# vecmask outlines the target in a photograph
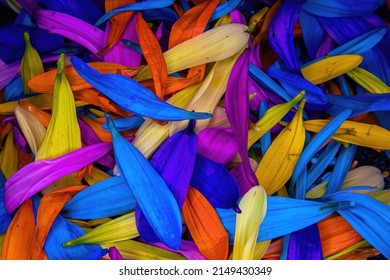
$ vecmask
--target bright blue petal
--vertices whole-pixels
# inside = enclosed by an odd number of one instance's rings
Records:
[[[17,77],[13,79],[10,83],[7,84],[4,89],[4,93],[2,101],[3,103],[6,102],[13,101],[18,98],[22,93],[23,95],[23,85],[22,81],[21,76],[17,76]]]
[[[210,19],[210,21],[213,21],[229,13],[235,9],[240,3],[243,0],[229,0],[224,3],[219,5],[215,10]]]
[[[82,228],[70,222],[64,218],[60,214],[55,220],[50,230],[45,242],[44,249],[47,256],[49,260],[81,260],[85,259],[100,250],[102,248],[98,245],[88,244],[84,245],[84,244],[74,246],[66,247],[62,246],[62,244],[70,240],[78,238],[86,233]]]
[[[213,161],[198,153],[196,157],[195,165],[191,181],[191,186],[197,189],[214,207],[221,208],[236,208],[238,204],[239,194],[238,184],[223,164]]]
[[[106,119],[112,135],[114,148],[114,153],[120,175],[124,178],[136,199],[139,206],[158,237],[164,244],[173,249],[180,248],[182,228],[182,224],[180,212],[178,205],[172,193],[169,189],[165,182],[140,151],[124,138],[116,129],[110,117],[106,114]]]
[[[70,201],[66,203],[61,213],[65,217],[75,219],[97,219],[111,217],[121,215],[129,212],[135,209],[136,205],[136,200],[124,179],[120,176],[115,176],[99,182],[77,193]]]
[[[142,11],[142,15],[147,22],[156,22],[163,23],[165,28],[166,27],[169,31],[170,30],[173,24],[178,20],[178,16],[172,9],[168,8],[161,8],[159,9],[149,9]]]
[[[319,132],[310,142],[305,148],[302,153],[296,165],[291,178],[291,186],[295,187],[294,186],[303,169],[306,168],[308,163],[317,150],[333,135],[344,121],[349,117],[352,111],[348,109],[338,115],[333,119],[325,126]],[[297,198],[304,199],[306,193],[306,189],[297,188],[295,197]]]
[[[99,260],[107,254],[109,250],[107,249],[99,249],[97,250],[84,258],[84,260]]]
[[[4,200],[4,185],[6,180],[4,176],[0,170],[0,234],[6,232],[10,223],[12,219],[12,216],[8,214],[8,213],[5,207]]]
[[[174,1],[172,0],[161,0],[157,1],[151,0],[144,0],[146,1],[131,3],[133,4],[125,5],[123,6],[113,10],[103,15],[94,25],[98,26],[117,14],[128,11],[139,11],[143,10],[152,9],[164,8],[172,5]]]
[[[173,121],[173,120],[196,119],[203,119],[210,118],[212,115],[208,113],[204,113],[190,112],[180,108],[171,105],[157,98],[155,94],[132,79],[118,74],[101,74],[80,59],[72,55],[71,61],[77,73],[85,80],[110,99],[114,101],[117,105],[126,110],[140,116],[144,116],[156,119]]]
[[[142,117],[138,116],[133,116],[131,117],[126,117],[113,119],[113,121],[118,130],[118,131],[129,130],[133,129],[138,128],[143,124],[145,120]],[[104,129],[109,131],[108,125],[105,121],[102,125],[102,126]]]
[[[370,0],[368,1],[364,0],[360,1],[352,0],[345,0],[341,1],[337,0],[329,0],[325,1],[321,0],[307,0],[302,7],[302,9],[314,15],[325,17],[349,17],[363,15],[367,13],[375,11],[376,9],[385,4],[385,0]]]
[[[334,193],[335,192],[339,190],[343,183],[347,174],[349,171],[352,163],[354,159],[357,148],[357,146],[351,144],[347,147],[342,147],[338,157],[327,187],[326,194]]]

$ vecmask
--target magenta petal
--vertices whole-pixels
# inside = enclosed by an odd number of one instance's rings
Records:
[[[225,164],[232,160],[236,156],[238,152],[238,146],[235,138],[230,128],[226,129],[221,127],[214,127],[212,128],[206,128],[200,131],[197,136],[198,138],[198,143],[197,152],[208,158],[212,160],[220,163]]]
[[[236,180],[239,190],[240,194],[240,196],[242,196],[254,186],[249,182],[249,181],[246,175],[242,164],[239,165],[231,170],[230,172],[235,180]]]
[[[198,248],[195,243],[189,241],[183,240],[181,242],[181,246],[179,250],[173,250],[168,247],[161,242],[154,243],[151,245],[173,252],[179,253],[185,257],[189,260],[206,260],[206,258],[200,253]]]
[[[53,159],[49,160],[38,161],[28,164],[18,171],[6,181],[4,197],[7,211],[11,213],[21,204],[29,198],[60,178],[71,173],[79,170],[92,163],[106,154],[112,149],[112,143],[102,143],[100,144],[92,145]]]
[[[247,48],[237,60],[230,74],[226,89],[225,102],[226,114],[231,124],[231,128],[237,142],[242,162],[244,172],[248,179],[249,183],[253,186],[258,185],[258,181],[250,166],[247,148],[248,150],[248,129],[249,107],[248,84],[249,51]]]
[[[108,251],[109,256],[111,260],[123,260],[123,257],[122,256],[116,247],[110,247]]]
[[[126,46],[120,39],[114,46],[105,53],[103,57],[105,62],[109,62],[118,63],[127,66],[139,66],[141,62],[141,54],[135,50],[131,48]],[[122,39],[125,39],[138,44],[138,38],[136,34],[135,26],[137,17],[133,16],[129,22],[128,22],[122,35]],[[106,42],[112,27],[110,20],[107,24],[105,35],[105,42]]]
[[[34,13],[34,17],[37,24],[39,28],[47,30],[52,33],[58,34],[71,40],[83,46],[89,50],[94,54],[97,54],[104,46],[104,32],[98,28],[79,19],[63,13],[48,10],[40,9]]]

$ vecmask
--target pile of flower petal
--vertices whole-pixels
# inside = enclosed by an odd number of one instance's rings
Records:
[[[105,0],[19,0],[0,2],[0,136],[0,259],[131,259],[247,260],[300,259],[390,259],[390,254],[390,92],[390,18],[389,1],[315,0],[177,0],[165,1]]]

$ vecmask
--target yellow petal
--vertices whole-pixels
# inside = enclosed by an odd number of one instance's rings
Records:
[[[84,178],[88,184],[90,186],[95,184],[106,179],[112,177],[100,169],[94,166],[93,166],[91,174],[90,175],[88,171],[84,174]]]
[[[271,243],[271,240],[268,240],[264,241],[256,243],[255,249],[254,251],[254,255],[253,259],[258,260],[262,259],[266,253]]]
[[[41,146],[37,152],[35,160],[39,160],[52,159],[76,150],[82,148],[81,140],[80,129],[78,124],[73,94],[63,70],[64,64],[64,55],[61,55],[58,61],[58,67],[53,97],[52,116]],[[74,177],[74,173],[60,179],[43,190],[43,193],[47,193],[64,186],[76,184],[78,183]]]
[[[2,172],[6,179],[8,179],[17,171],[18,165],[18,149],[14,141],[14,135],[12,129],[8,134],[0,152],[0,168]]]
[[[19,106],[15,106],[14,112],[21,130],[33,153],[36,154],[43,140],[46,130],[43,124],[31,113],[27,110]]]
[[[181,43],[170,49],[163,54],[167,65],[168,73],[172,73],[195,66],[217,61],[227,58],[235,54],[245,46],[249,38],[249,34],[246,32],[247,26],[240,24],[233,23],[216,27]],[[135,78],[135,80],[140,81],[152,78],[149,66],[145,66]]]
[[[384,190],[383,190],[375,192],[370,193],[369,195],[374,198],[390,206],[390,190],[388,189]]]
[[[38,53],[31,44],[30,42],[30,38],[28,32],[24,32],[25,49],[24,54],[22,58],[21,65],[21,72],[22,80],[24,88],[24,93],[30,93],[32,92],[30,88],[28,87],[27,82],[32,78],[44,72],[44,70],[42,62]]]
[[[363,240],[341,251],[326,258],[326,260],[333,260],[337,258],[339,258],[346,254],[361,248],[370,247],[370,245],[367,241]]]
[[[135,238],[139,236],[136,225],[135,218],[135,212],[131,212],[131,213],[123,215],[108,222],[98,226],[84,235],[76,239],[66,242],[63,246],[73,246],[79,244],[91,243],[98,244],[108,243],[121,241],[130,239]]]
[[[390,87],[386,84],[380,79],[378,77],[362,68],[358,67],[357,67],[346,73],[346,74],[356,82],[367,90],[371,93],[389,93],[390,91]]]
[[[305,140],[305,132],[303,124],[303,108],[305,103],[305,99],[300,105],[293,119],[274,140],[261,160],[256,171],[256,177],[269,195],[273,194],[281,188],[290,178],[297,162],[303,149]]]
[[[119,242],[111,243],[107,243],[102,245],[107,248],[114,246],[116,247],[124,259],[125,260],[187,260],[179,254],[168,251],[154,246],[132,240],[127,240]]]
[[[390,131],[386,129],[376,125],[352,121],[348,121],[348,120],[343,122],[339,128],[332,136],[333,139],[346,143],[377,149],[390,150]],[[305,121],[304,124],[305,129],[311,132],[318,132],[330,121],[321,119],[319,120],[313,120]]]
[[[149,158],[156,150],[169,136],[169,131],[170,127],[169,123],[164,125],[162,125],[148,118],[141,126],[136,133],[134,141],[131,143],[147,158]],[[181,108],[185,108],[189,103],[193,97],[194,97],[200,86],[200,84],[190,86],[177,93],[167,100],[167,103]]]
[[[232,260],[250,260],[254,259],[254,255],[259,228],[265,216],[267,207],[267,196],[263,187],[259,185],[251,188],[242,198],[239,204],[239,208],[241,209],[242,213],[236,215],[236,226]]]
[[[316,85],[330,80],[343,74],[353,69],[359,65],[363,61],[363,57],[359,55],[340,55],[336,56],[328,57],[313,63],[301,69],[301,72],[304,78]]]
[[[249,129],[248,136],[248,149],[257,141],[268,131],[278,123],[291,109],[293,107],[302,99],[304,95],[304,90],[298,94],[291,100],[285,103],[276,105],[271,108],[267,110],[263,117],[255,124]]]
[[[196,94],[186,108],[189,111],[213,112],[226,90],[228,79],[233,66],[244,49],[243,49],[232,56],[220,61],[216,62],[204,81]],[[188,125],[188,121],[171,122],[170,133],[171,136],[177,132],[183,130]],[[198,120],[195,127],[195,132],[198,132],[208,126],[210,119]]]
[[[3,241],[4,241],[5,233],[1,234],[0,235],[0,253],[2,251]],[[0,259],[1,261],[1,257],[0,255]]]
[[[20,101],[24,101],[32,104],[43,110],[50,109],[52,108],[53,98],[53,94],[39,94],[39,95],[26,98],[20,100]],[[12,115],[14,112],[14,108],[18,105],[19,101],[10,101],[12,102],[7,102],[0,104],[0,114],[3,115]],[[76,101],[75,104],[76,108],[77,107],[86,105],[89,104],[83,101]]]

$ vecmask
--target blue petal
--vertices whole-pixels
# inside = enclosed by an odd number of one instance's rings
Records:
[[[82,228],[68,221],[59,214],[55,220],[50,230],[45,243],[44,248],[46,254],[49,260],[80,260],[85,259],[100,250],[102,248],[98,245],[87,244],[85,245],[83,244],[70,247],[65,247],[61,245],[70,240],[80,237],[86,233]]]
[[[317,150],[333,135],[344,121],[349,117],[352,111],[348,109],[338,115],[333,119],[325,126],[319,132],[310,142],[305,148],[296,164],[295,168],[292,175],[290,185],[294,187],[295,184],[303,169],[306,168],[308,163]],[[297,188],[295,197],[297,198],[304,199],[306,193],[306,189]]]
[[[114,148],[114,153],[118,168],[121,175],[127,183],[137,201],[139,206],[158,237],[164,244],[173,249],[180,248],[182,228],[182,224],[179,207],[172,193],[167,186],[165,182],[140,151],[124,138],[116,129],[110,117],[106,114],[106,119],[112,135]]]
[[[12,216],[8,214],[8,213],[5,207],[4,200],[4,185],[6,180],[4,176],[0,170],[0,234],[6,232],[10,223],[12,219]]]
[[[113,10],[103,15],[94,25],[98,26],[117,14],[128,11],[137,11],[150,9],[154,9],[163,8],[173,5],[174,0],[161,0],[157,1],[151,0],[144,0],[146,1],[131,3],[133,4],[125,5],[123,6]]]
[[[229,0],[231,1],[226,1],[226,2],[218,6],[215,10],[210,19],[210,22],[220,18],[221,17],[231,12],[232,11],[240,4],[241,0]]]
[[[195,168],[191,180],[191,186],[197,189],[214,207],[221,208],[236,208],[239,197],[239,189],[236,181],[223,164],[213,161],[198,153],[196,157]]]
[[[178,20],[178,16],[172,9],[168,8],[161,8],[159,9],[149,9],[142,11],[142,15],[147,22],[156,22],[163,23],[165,27],[169,30],[171,30],[172,25]]]
[[[331,176],[327,187],[326,194],[334,193],[335,192],[339,190],[342,185],[354,159],[357,148],[357,146],[352,144],[347,147],[348,148],[342,147],[337,159],[333,172]]]
[[[390,94],[362,94],[351,96],[340,96],[332,94],[326,94],[329,102],[332,106],[325,111],[333,116],[338,114],[347,109],[353,110],[350,117],[353,117],[367,112],[382,111],[390,111]]]
[[[138,116],[131,116],[133,117],[123,118],[117,118],[113,120],[114,123],[118,130],[119,131],[129,130],[133,129],[138,128],[143,124],[145,120],[142,117]],[[108,126],[106,122],[105,121],[102,125],[102,126],[105,130],[109,130]]]
[[[107,249],[99,249],[93,252],[89,255],[84,258],[84,260],[99,260],[107,254],[109,250]]]
[[[65,217],[75,219],[97,219],[111,217],[124,214],[135,209],[136,205],[136,201],[134,196],[129,188],[127,184],[121,176],[115,176],[99,182],[79,192],[67,203],[65,205],[61,213]]]
[[[18,98],[19,95],[23,94],[23,85],[21,77],[22,76],[18,76],[12,80],[4,89],[4,93],[2,101],[3,103],[6,102],[12,101]]]
[[[310,226],[297,231],[290,234],[289,246],[288,251],[288,260],[319,260],[323,259],[322,251],[322,247],[319,230],[317,223]]]
[[[155,94],[132,79],[118,74],[101,74],[80,59],[72,55],[71,61],[77,73],[85,80],[110,99],[114,101],[117,105],[126,110],[140,116],[144,116],[156,119],[173,121],[173,120],[196,119],[206,119],[211,117],[212,115],[208,113],[202,113],[190,112],[180,108],[171,105],[157,98]]]
[[[381,6],[385,4],[384,0],[357,1],[355,0],[345,0],[341,1],[337,0],[329,0],[325,1],[321,0],[307,0],[302,7],[302,9],[314,15],[325,17],[349,17],[363,15],[374,11]]]
[[[102,13],[96,5],[93,0],[84,0],[80,1],[68,0],[45,0],[45,3],[48,9],[51,10],[64,13],[80,19],[93,25],[102,15]]]

